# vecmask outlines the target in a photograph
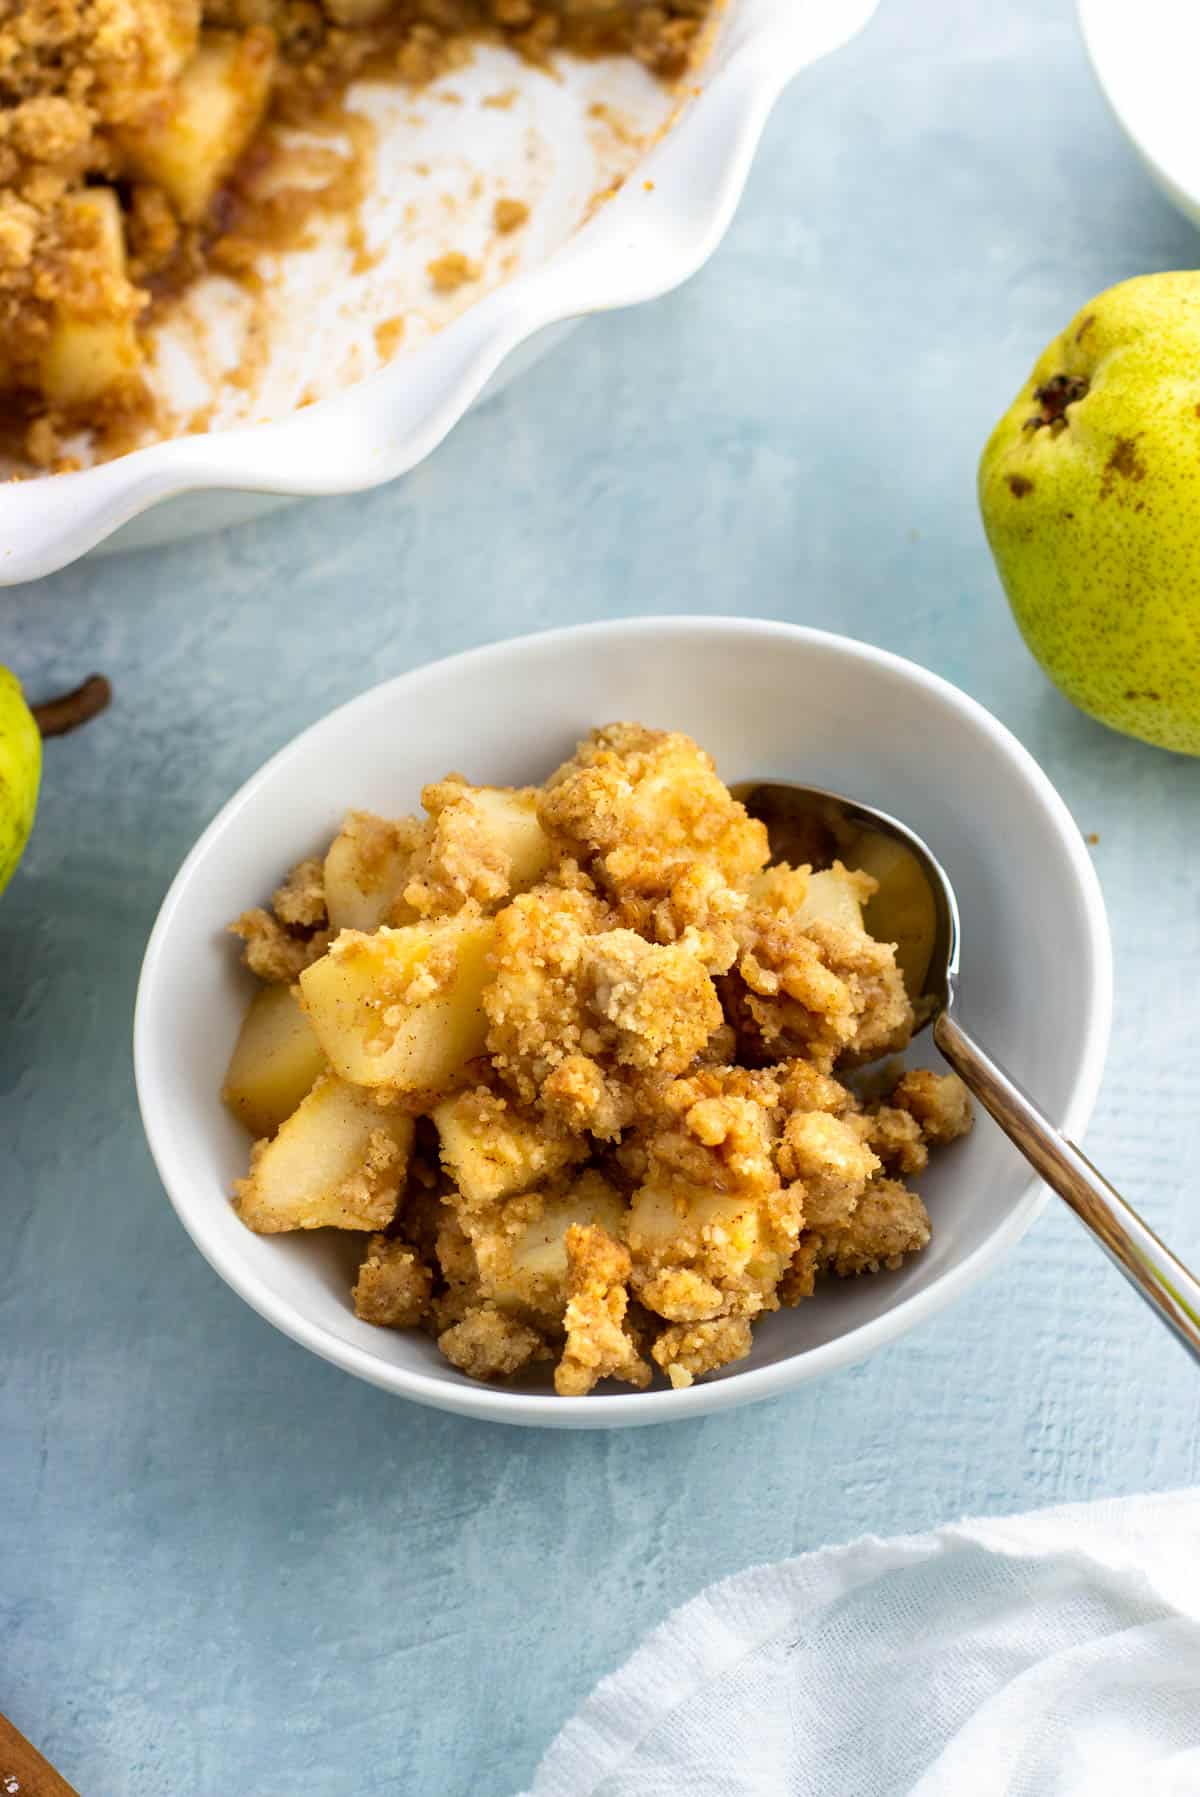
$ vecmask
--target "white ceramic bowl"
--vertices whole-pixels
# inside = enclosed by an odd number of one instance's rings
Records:
[[[1200,132],[1197,127],[1196,72],[1200,62],[1200,11],[1191,0],[1094,0],[1077,0],[1079,22],[1096,77],[1117,119],[1152,176],[1175,205],[1196,224],[1200,225]]]
[[[414,192],[413,136],[411,97],[394,96],[392,124],[381,123],[380,176],[368,199],[368,236],[384,262],[357,280],[340,239],[276,271],[267,384],[248,401],[227,383],[214,389],[228,427],[166,441],[78,473],[0,484],[0,585],[36,578],[71,562],[119,530],[121,547],[160,541],[249,517],[269,504],[261,496],[339,494],[373,487],[410,470],[434,449],[470,406],[532,360],[573,318],[649,300],[684,282],[712,254],[731,220],[770,109],[791,77],[853,36],[874,12],[878,0],[725,0],[715,41],[692,89],[677,106],[628,59],[592,77],[589,64],[573,65],[556,84],[510,57],[502,70],[490,65],[502,52],[481,52],[474,67],[447,80],[455,108],[427,104],[421,155],[435,156],[439,110],[454,126],[434,163],[432,224],[409,231],[404,201]],[[423,270],[430,256],[464,241],[501,275],[500,262],[515,256],[521,269],[455,318],[466,296],[434,307]],[[530,225],[500,256],[472,238],[483,226],[468,210],[489,212],[496,168],[541,185]],[[397,294],[407,323],[419,325],[425,338],[374,374],[343,387],[339,370],[374,366],[372,326],[397,312]],[[232,298],[217,282],[189,300],[201,347],[229,329]],[[596,209],[590,200],[614,173],[630,173],[631,153],[618,157],[623,119],[632,117],[653,145],[615,196]],[[591,149],[597,129],[588,83],[595,78],[619,115],[612,158]],[[517,111],[487,108],[488,86],[518,93]],[[440,194],[458,188],[448,242],[427,233],[448,228]],[[541,173],[526,167],[530,143],[540,144]],[[303,395],[342,388],[296,410]],[[213,391],[210,383],[182,409],[196,408]],[[416,281],[423,303],[402,303]],[[141,517],[167,501],[161,517]]]
[[[1110,1023],[1112,966],[1102,896],[1078,828],[1033,759],[985,710],[942,680],[885,652],[817,631],[757,620],[678,618],[590,625],[502,643],[436,663],[379,686],[319,722],[275,756],[220,812],[186,860],[165,900],[146,952],[137,1003],[135,1058],[141,1111],[156,1164],[182,1222],[211,1264],[259,1313],[296,1340],[347,1370],[401,1395],[472,1416],[551,1426],[604,1426],[681,1418],[769,1396],[866,1356],[961,1294],[1029,1227],[1045,1196],[1024,1162],[987,1120],[936,1161],[921,1185],[936,1227],[932,1246],[901,1271],[842,1284],[757,1325],[750,1360],[692,1389],[555,1398],[549,1388],[509,1390],[468,1382],[418,1333],[383,1331],[355,1319],[348,1300],[353,1263],[337,1235],[256,1237],[237,1220],[227,1197],[248,1156],[246,1135],[221,1106],[218,1089],[251,984],[222,925],[270,892],[290,863],[325,846],[350,805],[396,814],[416,807],[421,786],[453,767],[485,782],[538,782],[592,726],[621,717],[688,731],[713,753],[725,778],[789,777],[842,791],[908,820],[946,865],[958,893],[964,926],[963,1019],[1072,1135],[1083,1133],[1098,1089]],[[926,1036],[911,1051],[918,1065],[936,1060]]]

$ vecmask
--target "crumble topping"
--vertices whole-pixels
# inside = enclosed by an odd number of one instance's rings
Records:
[[[686,736],[621,723],[593,733],[541,788],[478,788],[456,774],[424,790],[425,817],[389,820],[351,811],[324,859],[300,862],[275,892],[271,910],[249,910],[233,925],[260,980],[295,983],[260,1024],[251,1008],[225,1092],[239,1116],[277,1119],[275,1134],[257,1143],[237,1201],[244,1222],[268,1230],[328,1225],[366,1232],[353,1306],[366,1322],[429,1330],[453,1366],[474,1379],[507,1379],[550,1359],[558,1394],[582,1396],[607,1379],[643,1388],[658,1372],[679,1388],[748,1356],[755,1319],[809,1299],[821,1280],[893,1271],[928,1244],[932,1227],[921,1198],[904,1182],[972,1126],[969,1099],[955,1076],[893,1066],[863,1098],[844,1079],[848,1069],[905,1047],[915,1019],[893,946],[870,937],[861,917],[875,880],[843,865],[772,864],[766,831],[725,788],[708,756]]]

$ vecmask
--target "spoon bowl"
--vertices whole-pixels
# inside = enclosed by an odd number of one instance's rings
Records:
[[[732,789],[751,813],[767,825],[773,859],[817,869],[838,860],[848,869],[869,872],[879,883],[864,912],[864,924],[876,940],[894,942],[919,1031],[931,1024],[935,1043],[956,1073],[1050,1187],[1067,1202],[1159,1318],[1200,1362],[1200,1283],[1071,1142],[1057,1130],[1024,1089],[965,1032],[953,1012],[958,977],[961,933],[957,900],[947,872],[920,836],[889,814],[821,789],[791,783],[750,781]]]
[[[818,869],[839,860],[849,868],[872,874],[879,888],[864,908],[864,925],[875,939],[896,943],[897,957],[917,1019],[914,1034],[928,1027],[937,1011],[948,1006],[958,974],[960,929],[957,900],[947,873],[920,837],[894,817],[825,790],[780,782],[743,782],[730,790],[767,827],[773,859]]]

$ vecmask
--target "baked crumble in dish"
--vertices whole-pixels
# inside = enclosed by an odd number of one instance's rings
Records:
[[[677,1388],[749,1354],[754,1319],[810,1297],[819,1280],[895,1269],[930,1241],[930,1218],[908,1179],[972,1124],[966,1091],[955,1077],[885,1068],[865,1101],[843,1076],[906,1046],[915,1018],[893,948],[866,933],[862,908],[877,883],[861,871],[771,864],[767,832],[726,789],[708,756],[688,737],[621,722],[593,732],[539,789],[479,787],[454,774],[422,793],[426,816],[394,820],[351,811],[325,856],[296,866],[265,908],[246,911],[231,927],[259,984],[225,1078],[224,1100],[258,1138],[233,1202],[244,1224],[260,1233],[326,1228],[355,1232],[362,1246],[352,1302],[359,1317],[382,1327],[426,1329],[462,1373],[490,1381],[552,1363],[555,1391],[574,1397],[611,1378],[643,1389],[660,1373]]]
[[[83,426],[112,454],[129,447],[154,411],[143,376],[147,330],[173,297],[209,269],[252,283],[258,253],[302,244],[314,210],[354,208],[370,178],[370,126],[340,105],[348,84],[361,77],[422,85],[468,60],[476,41],[500,42],[532,62],[548,62],[556,52],[632,55],[663,81],[678,81],[699,51],[701,32],[716,0],[0,0],[0,399],[8,447],[41,467],[64,467],[63,438]],[[310,152],[303,168],[280,152],[287,127],[348,132],[353,153]]]

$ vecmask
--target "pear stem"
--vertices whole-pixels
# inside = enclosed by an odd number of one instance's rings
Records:
[[[108,678],[94,673],[79,686],[71,691],[33,706],[32,712],[43,739],[64,735],[82,726],[106,709],[111,700],[112,690]]]

